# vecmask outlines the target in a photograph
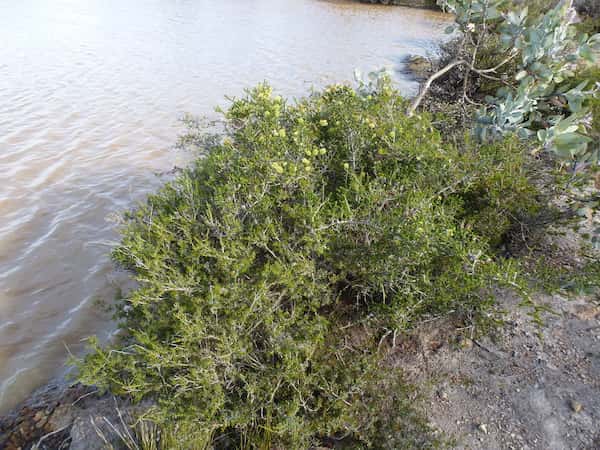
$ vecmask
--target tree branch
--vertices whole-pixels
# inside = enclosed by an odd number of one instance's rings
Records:
[[[409,108],[406,114],[410,117],[412,117],[428,91],[434,81],[448,72],[454,68],[460,65],[468,65],[468,63],[462,59],[460,60],[456,60],[450,63],[442,69],[435,73],[431,75],[422,87],[420,92],[418,96],[414,99]]]
[[[485,69],[477,69],[473,68],[472,70],[481,75],[482,74],[494,72],[496,71],[504,65],[511,61],[513,59],[518,55],[518,52],[513,52],[511,55],[494,67],[493,68]]]
[[[514,52],[496,66],[488,69],[478,69],[474,67],[474,65],[462,59],[455,60],[437,72],[431,75],[422,87],[418,96],[413,100],[406,114],[410,117],[413,116],[416,110],[426,95],[433,82],[457,66],[464,65],[468,66],[469,71],[472,71],[485,78],[492,79],[498,81],[504,81],[500,78],[494,77],[487,74],[495,72],[501,67],[508,63],[518,55],[518,52]]]

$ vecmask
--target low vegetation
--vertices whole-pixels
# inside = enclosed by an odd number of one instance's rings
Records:
[[[567,195],[571,210],[578,210],[593,223],[591,217],[600,207],[597,189],[599,182],[600,135],[598,125],[600,94],[600,72],[597,65],[600,52],[600,35],[598,31],[598,8],[596,2],[565,0],[555,1],[537,0],[525,3],[508,0],[438,0],[439,5],[456,15],[456,23],[446,30],[458,36],[442,47],[441,57],[435,70],[409,108],[409,115],[422,110],[450,112],[453,121],[441,123],[446,134],[469,128],[479,141],[485,142],[516,134],[525,141],[533,154],[549,154],[571,170],[571,179],[563,186],[576,187],[586,194],[575,196]],[[586,235],[596,248],[600,248],[600,225],[596,224]]]
[[[411,411],[399,373],[392,376],[380,367],[380,353],[399,334],[429,317],[455,311],[469,317],[491,309],[494,289],[500,286],[523,290],[516,263],[498,256],[499,245],[515,221],[535,213],[543,204],[529,177],[527,152],[516,139],[480,146],[466,140],[459,145],[444,141],[426,114],[408,118],[404,113],[406,102],[385,80],[370,92],[336,85],[292,105],[272,95],[269,86],[261,85],[234,102],[224,115],[227,131],[222,141],[192,127],[183,141],[204,153],[196,163],[128,218],[122,242],[113,255],[120,264],[134,272],[139,287],[117,305],[125,335],[111,348],[96,346],[80,367],[82,380],[138,400],[153,398],[158,406],[152,413],[153,420],[194,430],[193,439],[242,449],[246,441],[259,448],[308,448],[326,439],[346,437],[368,447],[399,448],[423,443],[427,432],[407,433],[415,414],[388,415],[382,411]]]
[[[517,7],[507,0],[439,0],[440,6],[456,15],[456,24],[447,28],[448,34],[458,31],[460,35],[451,50],[453,57],[425,82],[420,94],[413,101],[407,113],[414,114],[433,83],[440,78],[457,69],[461,69],[462,94],[457,100],[461,103],[477,107],[473,131],[482,142],[515,133],[522,138],[536,137],[540,147],[553,152],[561,158],[572,163],[599,163],[600,148],[589,132],[589,120],[590,110],[584,107],[585,99],[598,93],[592,80],[584,80],[576,86],[569,86],[577,70],[595,63],[596,52],[600,51],[600,34],[586,34],[574,26],[575,12],[572,0],[562,0],[558,2],[532,2],[531,9],[536,13],[530,14],[529,6]],[[475,76],[480,83],[473,86],[471,81]],[[480,98],[473,98],[473,91]]]
[[[504,130],[498,138],[478,140],[468,119],[458,119],[450,107],[426,112],[402,98],[385,76],[355,88],[336,84],[292,104],[273,94],[269,85],[261,84],[230,104],[217,134],[191,119],[180,143],[198,154],[194,163],[139,208],[127,215],[120,245],[113,251],[116,262],[132,272],[138,287],[116,302],[116,313],[123,331],[117,341],[105,347],[92,339],[90,353],[78,363],[80,381],[138,401],[149,400],[152,406],[143,418],[158,426],[152,445],[192,448],[305,449],[342,443],[347,448],[433,448],[443,444],[414,406],[418,393],[403,380],[402,371],[385,362],[384,354],[396,345],[397,337],[431,318],[451,313],[464,320],[494,320],[495,293],[500,288],[515,290],[531,307],[528,290],[537,274],[539,284],[555,287],[557,277],[542,268],[532,274],[532,265],[505,250],[516,228],[547,218],[553,192],[544,188],[565,177],[547,168],[561,167],[531,151],[531,142],[517,138],[518,130]],[[581,106],[593,111],[593,122],[583,126],[588,134],[597,132],[598,101],[586,94]],[[596,69],[586,67],[569,79],[593,77]],[[471,91],[464,88],[456,105],[471,100]]]

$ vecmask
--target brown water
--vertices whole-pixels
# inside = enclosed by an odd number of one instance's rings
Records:
[[[115,224],[109,216],[134,205],[163,181],[155,173],[183,163],[187,156],[170,149],[180,129],[177,119],[185,112],[210,115],[214,105],[225,105],[224,95],[239,95],[244,88],[266,79],[283,95],[299,96],[313,86],[351,79],[355,67],[367,71],[386,66],[396,71],[396,81],[407,95],[417,88],[400,74],[402,58],[411,53],[424,54],[432,48],[447,20],[444,15],[418,10],[311,0],[7,0],[0,2],[0,414],[25,397],[32,389],[64,371],[67,349],[80,353],[82,338],[94,333],[106,340],[114,326],[93,303],[96,298],[111,299],[126,275],[114,271],[107,255],[115,238]]]

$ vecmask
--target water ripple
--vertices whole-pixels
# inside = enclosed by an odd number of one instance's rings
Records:
[[[115,330],[108,317],[93,306],[96,298],[110,300],[126,277],[111,266],[106,243],[117,239],[113,223],[106,217],[134,205],[162,182],[155,174],[185,163],[187,156],[170,150],[180,128],[177,119],[185,112],[213,115],[213,106],[225,104],[224,95],[241,95],[244,88],[267,79],[284,95],[300,96],[312,85],[351,79],[355,67],[366,71],[388,65],[397,70],[401,58],[410,53],[424,54],[433,48],[432,35],[440,35],[448,19],[443,15],[417,10],[314,0],[258,0],[254,2],[194,0],[173,1],[163,0],[23,0],[0,2],[0,42],[11,43],[0,48],[0,414],[48,378],[62,372],[67,346],[76,353],[82,350],[82,338],[96,332],[106,339]],[[417,87],[413,81],[397,78],[399,88],[408,93]]]

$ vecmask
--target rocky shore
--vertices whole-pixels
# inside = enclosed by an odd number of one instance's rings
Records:
[[[127,436],[135,415],[148,405],[134,406],[123,400],[107,394],[100,395],[97,389],[79,384],[68,385],[64,380],[55,380],[32,394],[30,398],[9,414],[0,418],[0,450],[58,450],[62,449],[79,450],[99,450],[114,448],[122,448],[126,444],[120,436]]]

